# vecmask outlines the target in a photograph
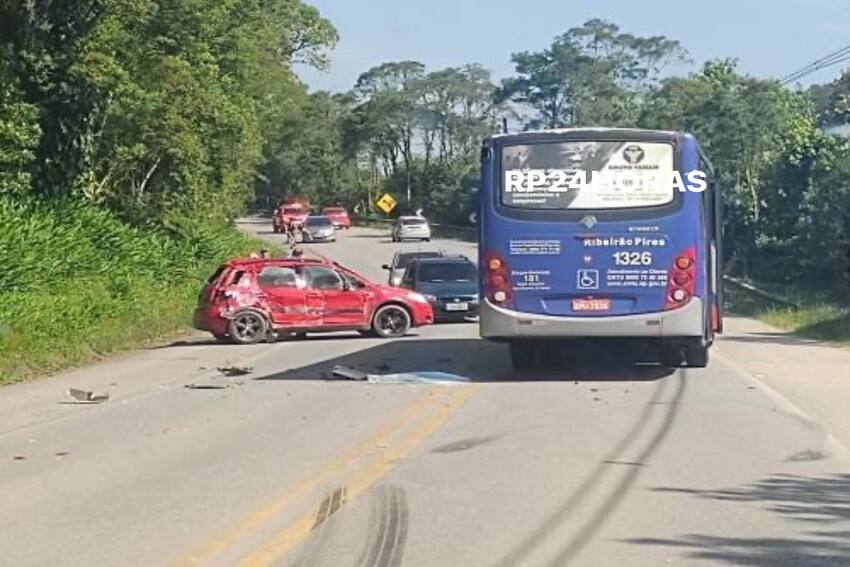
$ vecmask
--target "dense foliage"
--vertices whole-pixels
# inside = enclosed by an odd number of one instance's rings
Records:
[[[321,67],[326,64],[325,48],[336,42],[336,30],[314,9],[296,0],[69,0],[64,2],[0,0],[0,259],[5,267],[0,278],[0,368],[4,381],[86,359],[93,354],[131,345],[185,326],[201,280],[215,263],[256,245],[238,234],[231,224],[253,192],[255,183],[294,130],[303,130],[302,115],[310,100],[291,68],[293,61]]]

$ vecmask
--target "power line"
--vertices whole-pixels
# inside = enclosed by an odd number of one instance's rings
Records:
[[[796,81],[817,71],[837,64],[850,59],[850,45],[849,45],[832,52],[810,63],[780,79],[780,84],[784,85]]]
[[[850,55],[850,50],[836,54],[834,57],[821,60],[791,74],[781,79],[781,84],[786,84],[793,82],[811,74],[819,70],[829,67],[847,60],[847,56]]]
[[[843,57],[828,60],[803,71],[800,71],[781,80],[781,84],[787,84],[803,78],[819,70],[833,66],[847,60],[850,56],[850,51]]]
[[[830,53],[808,64],[794,72],[782,78],[781,81],[789,81],[793,80],[797,77],[803,76],[808,73],[818,69],[823,65],[827,64],[837,58],[839,58],[845,54],[850,50],[850,46],[846,46]]]

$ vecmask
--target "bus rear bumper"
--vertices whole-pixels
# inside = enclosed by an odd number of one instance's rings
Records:
[[[495,340],[517,338],[602,337],[703,337],[705,326],[703,320],[704,309],[702,299],[695,297],[685,306],[675,310],[654,313],[618,316],[588,317],[568,317],[523,313],[499,307],[486,300],[482,302],[480,309],[479,329],[482,338]]]

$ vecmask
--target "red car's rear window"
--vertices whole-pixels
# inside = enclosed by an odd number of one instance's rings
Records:
[[[214,284],[219,278],[222,274],[228,267],[225,265],[221,265],[207,280],[207,284]]]

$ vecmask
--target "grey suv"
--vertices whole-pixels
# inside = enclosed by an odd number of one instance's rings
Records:
[[[427,258],[436,258],[445,256],[445,252],[441,250],[433,250],[429,251],[396,251],[390,264],[384,264],[382,268],[389,271],[388,280],[389,285],[394,286],[399,286],[406,269],[411,262],[418,259]]]

